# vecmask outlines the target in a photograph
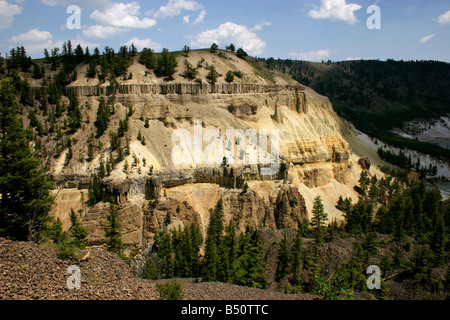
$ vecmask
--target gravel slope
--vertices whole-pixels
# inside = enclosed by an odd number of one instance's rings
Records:
[[[156,289],[156,281],[145,280],[134,276],[131,268],[116,255],[101,248],[89,248],[85,250],[90,256],[86,261],[60,260],[55,249],[51,247],[40,246],[29,242],[19,242],[7,240],[0,238],[0,300],[26,300],[30,299],[45,300],[159,300],[160,296]],[[301,294],[289,295],[273,291],[249,288],[234,285],[215,282],[205,283],[195,283],[195,279],[177,279],[183,285],[184,299],[190,300],[311,300],[313,296]],[[65,273],[70,265],[78,265],[81,271],[81,280],[80,289],[68,289],[67,280],[72,275]]]

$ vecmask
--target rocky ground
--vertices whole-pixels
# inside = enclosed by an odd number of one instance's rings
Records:
[[[85,250],[81,256],[89,252],[89,258],[83,261],[75,260],[62,260],[57,257],[56,249],[52,247],[40,246],[33,243],[11,241],[0,238],[0,300],[126,300],[159,300],[160,296],[156,289],[156,282],[135,277],[130,267],[116,255],[101,248],[92,247]],[[308,300],[313,299],[313,296],[304,294],[290,295],[267,290],[255,289],[220,283],[196,283],[195,279],[177,279],[183,285],[184,299],[191,300],[291,300],[295,299]],[[68,289],[67,280],[72,275],[65,273],[70,265],[78,265],[81,271],[81,289]]]

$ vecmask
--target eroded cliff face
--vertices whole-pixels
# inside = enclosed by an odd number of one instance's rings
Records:
[[[111,155],[109,131],[116,131],[131,106],[134,112],[128,121],[128,137],[129,155],[116,165],[110,174],[101,181],[103,198],[108,201],[113,197],[118,204],[125,243],[142,245],[148,242],[169,213],[172,218],[170,226],[175,227],[197,222],[205,234],[210,212],[220,198],[223,202],[225,222],[233,220],[241,232],[247,226],[277,228],[296,227],[296,218],[310,218],[314,196],[321,196],[330,219],[342,220],[341,213],[334,207],[339,195],[357,197],[352,187],[357,184],[361,169],[357,164],[358,158],[352,154],[348,144],[341,134],[342,123],[335,113],[328,98],[319,95],[309,88],[288,82],[279,84],[256,83],[248,84],[204,84],[182,83],[160,84],[122,84],[115,88],[75,84],[67,89],[76,93],[82,109],[84,122],[81,129],[72,136],[73,161],[64,166],[66,150],[52,163],[52,173],[57,185],[63,188],[56,198],[53,213],[68,224],[69,207],[80,211],[92,243],[101,243],[104,239],[102,226],[108,207],[104,202],[91,208],[86,205],[86,191],[92,174],[97,171],[101,162],[106,163]],[[182,141],[173,138],[174,131],[183,129],[191,135],[185,143],[193,145],[199,122],[203,133],[210,129],[218,129],[222,134],[230,130],[253,130],[269,134],[276,128],[279,133],[279,152],[280,164],[275,172],[264,176],[261,170],[268,165],[240,163],[194,164],[174,163],[173,148]],[[115,113],[110,119],[108,129],[103,136],[92,141],[95,155],[92,161],[86,161],[87,139],[96,133],[94,124],[100,97],[114,105]],[[138,134],[146,140],[145,145],[137,140]],[[251,151],[248,147],[242,156],[247,158]],[[208,143],[204,141],[202,151],[207,152]],[[125,161],[129,166],[128,173],[123,170]],[[249,187],[247,191],[242,190],[246,183]],[[144,124],[148,118],[148,129]],[[192,152],[189,157],[196,158]]]

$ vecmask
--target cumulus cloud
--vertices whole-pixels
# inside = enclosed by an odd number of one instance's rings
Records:
[[[129,29],[110,26],[96,25],[93,26],[85,27],[82,32],[84,37],[88,39],[92,39],[103,40],[111,38],[119,34],[120,34],[130,30]]]
[[[155,42],[148,38],[144,39],[140,39],[136,37],[135,37],[123,44],[129,46],[133,43],[136,47],[138,50],[142,50],[144,48],[150,48],[154,50],[155,51],[159,51],[163,49],[162,45],[156,42]]]
[[[321,0],[321,6],[318,10],[314,9],[309,11],[308,15],[315,19],[326,19],[334,21],[342,21],[347,23],[353,25],[358,21],[354,14],[354,12],[362,8],[362,6],[357,4],[347,4],[345,0]]]
[[[20,43],[27,42],[42,42],[47,41],[52,39],[52,34],[49,32],[44,30],[44,31],[35,28],[30,30],[29,31],[16,36],[12,36],[9,40],[11,42],[16,42]]]
[[[288,54],[295,59],[307,61],[319,61],[324,60],[330,56],[331,54],[331,50],[327,48],[328,49],[325,49],[303,53],[290,52],[292,53]]]
[[[260,39],[257,34],[248,29],[246,26],[236,24],[232,22],[227,22],[220,25],[218,28],[204,31],[193,37],[191,41],[191,46],[202,47],[208,47],[212,44],[215,43],[220,46],[224,46],[233,43],[237,48],[241,47],[250,54],[261,54],[266,47],[266,42]]]
[[[140,4],[136,2],[126,3],[115,3],[111,6],[104,10],[96,10],[91,13],[90,17],[98,23],[102,25],[107,25],[115,27],[134,28],[139,28],[143,29],[152,27],[158,22],[154,19],[148,18],[139,19],[140,9]]]
[[[442,25],[446,25],[450,24],[450,10],[445,13],[441,15],[437,18],[439,24]]]
[[[16,4],[11,4],[7,1],[3,0],[0,0],[0,30],[10,28],[14,20],[14,16],[18,15],[22,13],[22,8]]]
[[[435,37],[435,34],[430,34],[432,35],[428,35],[420,39],[419,43],[423,44],[424,43],[428,42],[430,40]]]
[[[166,5],[162,6],[155,12],[149,12],[146,14],[152,15],[156,18],[164,18],[169,17],[171,18],[175,16],[180,15],[182,11],[195,11],[203,9],[202,5],[193,0],[170,0]]]

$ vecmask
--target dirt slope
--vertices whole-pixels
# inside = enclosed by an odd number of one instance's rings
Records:
[[[64,260],[59,259],[54,248],[37,245],[33,243],[11,241],[0,238],[0,300],[141,300],[159,300],[160,296],[156,289],[156,282],[135,277],[130,267],[116,255],[98,247],[87,248],[83,254],[89,252],[90,256],[86,261]],[[182,284],[185,300],[192,300],[311,300],[313,296],[304,294],[290,295],[267,290],[256,289],[221,283],[195,283],[194,279],[178,279]],[[66,283],[71,274],[66,274],[67,268],[72,265],[78,265],[81,271],[81,285],[80,289],[69,290]]]

